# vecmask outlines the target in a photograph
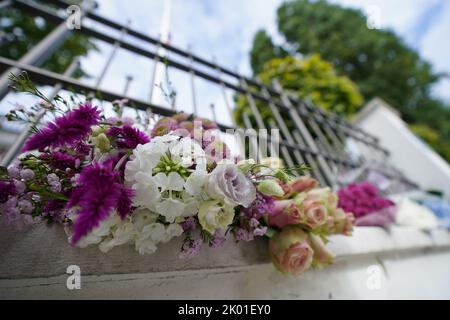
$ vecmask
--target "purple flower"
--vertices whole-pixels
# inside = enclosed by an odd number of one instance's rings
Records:
[[[23,199],[18,202],[18,207],[19,207],[21,212],[25,214],[31,214],[34,208],[32,203],[28,200]]]
[[[248,218],[253,218],[257,220],[258,220],[265,215],[273,211],[274,205],[274,199],[271,197],[264,195],[261,193],[257,191],[256,194],[256,199],[252,204],[250,207],[246,208],[243,209],[243,211],[246,215]]]
[[[92,126],[98,124],[100,116],[100,111],[95,107],[92,106],[89,102],[82,105],[77,109],[71,111],[65,115],[57,118],[54,122],[49,123],[46,127],[40,130],[29,139],[26,143],[22,151],[41,150],[47,147],[59,147],[67,145],[71,146],[86,138],[90,131]]]
[[[200,251],[202,242],[201,239],[194,240],[190,239],[189,239],[184,242],[180,252],[179,257],[181,259],[190,259],[198,255]]]
[[[185,221],[181,223],[181,225],[183,229],[183,231],[187,231],[196,229],[197,225],[197,222],[195,218],[191,217],[185,220]]]
[[[50,165],[50,166],[56,169],[65,170],[68,168],[72,169],[76,169],[77,167],[77,159],[79,162],[79,157],[62,151],[53,151],[50,153],[46,153],[41,155],[41,158],[48,161]]]
[[[150,141],[149,137],[141,131],[128,125],[126,125],[121,128],[115,127],[110,128],[107,135],[113,136],[117,138],[117,146],[120,148],[134,149],[137,145],[141,144],[145,144]]]
[[[19,208],[17,207],[18,203],[18,199],[15,197],[11,197],[8,201],[0,205],[0,212],[2,212],[1,218],[1,222],[6,225],[14,227],[17,231],[28,225],[32,223],[32,217],[27,214],[21,214]]]
[[[10,178],[19,179],[20,177],[20,168],[18,163],[16,162],[14,162],[8,169],[8,174]]]
[[[63,220],[64,216],[64,209],[66,204],[64,201],[58,200],[48,200],[43,209],[43,215],[49,217],[53,220],[57,222],[61,222]]]
[[[26,188],[26,184],[22,181],[18,180],[15,180],[13,181],[15,189],[17,194],[23,194],[25,192]]]
[[[226,240],[225,237],[221,236],[216,232],[213,236],[212,240],[210,244],[211,247],[213,248],[217,248],[222,246]]]
[[[267,232],[268,227],[258,227],[260,228],[255,228],[253,231],[253,235],[256,237],[260,236],[264,236]]]
[[[20,171],[20,174],[21,178],[25,180],[25,181],[29,181],[33,179],[35,175],[34,171],[30,169],[24,169]]]
[[[249,242],[254,240],[254,236],[253,233],[243,228],[239,228],[235,233],[235,237],[237,241],[244,241]]]
[[[345,211],[354,213],[355,217],[358,218],[394,205],[394,203],[387,199],[380,197],[378,189],[372,184],[368,182],[361,183],[354,183],[342,188],[338,191],[339,203],[339,208],[341,208]]]
[[[207,188],[209,195],[214,199],[225,199],[237,205],[240,205],[247,208],[252,204],[256,196],[256,189],[252,182],[234,165],[228,164],[219,164],[212,172],[208,179]]]
[[[0,203],[3,203],[7,201],[9,197],[15,195],[16,191],[16,189],[13,182],[7,181],[0,181]]]
[[[56,174],[52,173],[48,175],[47,176],[47,181],[49,185],[51,190],[56,193],[61,192],[62,186],[59,178]]]
[[[132,191],[119,182],[119,172],[113,170],[113,162],[109,161],[105,163],[95,163],[83,169],[77,182],[79,186],[73,190],[67,206],[69,208],[76,206],[79,208],[73,228],[72,244],[76,244],[82,237],[86,235],[100,224],[100,222],[108,217],[113,209],[117,209],[123,219],[129,212],[131,208],[131,201]]]

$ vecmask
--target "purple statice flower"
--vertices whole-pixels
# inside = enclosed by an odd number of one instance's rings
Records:
[[[71,111],[65,115],[57,118],[54,122],[50,122],[47,126],[36,133],[27,141],[22,151],[41,150],[48,147],[72,146],[85,138],[91,132],[91,127],[99,123],[100,115],[100,111],[89,103],[83,104],[77,109]]]
[[[126,125],[120,128],[118,127],[113,127],[108,130],[108,135],[113,136],[117,138],[117,146],[120,148],[132,149],[136,148],[140,144],[145,144],[150,141],[149,137],[143,132],[139,130],[128,125]]]
[[[35,174],[33,170],[29,169],[24,169],[20,171],[20,175],[23,180],[28,181],[32,180],[34,178]]]
[[[195,230],[197,227],[197,222],[195,218],[191,217],[185,220],[185,221],[181,223],[181,225],[183,229],[183,231],[188,231]]]
[[[20,200],[19,200],[18,204],[19,210],[20,208],[21,213],[26,214],[31,214],[34,208],[34,207],[31,201],[24,199]]]
[[[254,236],[253,232],[249,232],[249,231],[243,228],[238,228],[236,232],[235,233],[235,237],[237,241],[242,241],[249,242],[254,240]]]
[[[13,182],[9,181],[0,181],[0,203],[4,203],[7,202],[10,197],[10,196],[14,196],[16,193],[16,188]]]
[[[52,191],[57,193],[61,192],[62,186],[59,177],[54,173],[50,173],[52,174],[47,175],[47,181]]]
[[[183,259],[187,260],[192,258],[198,255],[200,251],[202,242],[202,240],[200,239],[192,240],[194,239],[189,239],[185,241],[184,242],[182,246],[181,251],[179,254],[179,259]]]
[[[253,218],[257,220],[258,220],[265,215],[266,215],[272,211],[274,207],[274,200],[272,197],[264,195],[258,191],[256,193],[256,198],[252,205],[250,207],[246,208],[242,208],[243,211],[248,218]]]
[[[7,169],[9,177],[15,179],[20,179],[20,166],[18,162],[16,161]]]
[[[256,237],[264,236],[267,232],[268,228],[264,226],[265,227],[259,227],[254,229],[253,231],[253,235]]]
[[[210,246],[213,248],[217,248],[222,246],[226,240],[227,239],[216,232],[213,236],[211,242],[210,241]]]
[[[107,218],[114,209],[120,210],[119,214],[123,218],[128,214],[131,207],[131,201],[132,191],[124,186],[119,180],[119,172],[113,169],[113,161],[108,161],[104,163],[95,163],[83,169],[77,182],[79,186],[73,190],[66,208],[78,206],[78,210],[73,228],[72,244],[76,244],[82,237],[86,235],[100,224],[100,222]]]
[[[26,184],[22,181],[18,180],[15,180],[13,181],[15,189],[17,194],[23,194],[25,192],[26,188]]]
[[[20,230],[27,226],[31,224],[33,220],[32,216],[28,214],[21,214],[20,209],[18,205],[20,206],[20,202],[18,202],[18,197],[10,197],[10,199],[4,203],[0,204],[0,212],[3,212],[0,218],[3,225],[11,226],[17,230]]]

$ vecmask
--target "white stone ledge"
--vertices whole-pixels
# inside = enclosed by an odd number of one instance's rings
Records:
[[[0,227],[0,280],[4,285],[8,280],[19,279],[48,278],[66,275],[66,270],[69,265],[79,265],[84,275],[101,276],[114,275],[141,274],[180,275],[191,271],[203,273],[209,270],[220,270],[220,272],[233,272],[270,263],[267,253],[267,244],[265,240],[237,244],[231,240],[227,241],[222,248],[215,249],[204,247],[200,256],[188,261],[178,259],[178,254],[181,242],[176,240],[161,246],[155,254],[140,256],[131,246],[123,246],[115,248],[107,254],[103,253],[95,246],[83,249],[75,248],[68,244],[66,235],[60,226],[48,226],[41,223],[24,232],[15,232],[4,227]],[[375,255],[409,251],[438,250],[450,250],[450,233],[442,229],[438,229],[427,232],[408,227],[394,226],[387,230],[373,227],[355,227],[353,237],[335,236],[331,237],[329,247],[336,255],[339,260],[346,260],[363,255]]]

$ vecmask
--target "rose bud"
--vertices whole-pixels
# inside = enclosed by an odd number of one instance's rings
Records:
[[[317,267],[321,268],[332,263],[334,259],[334,256],[331,251],[328,250],[324,242],[320,236],[312,234],[309,234],[309,243],[314,252],[313,261],[312,263],[313,267]]]
[[[291,182],[290,185],[293,191],[298,193],[305,192],[309,191],[318,186],[318,181],[311,177],[307,176],[302,176]]]
[[[272,179],[268,179],[266,180],[262,180],[258,185],[257,190],[263,194],[268,196],[272,196],[281,197],[285,194],[283,189],[277,181]]]
[[[276,268],[281,272],[285,274],[290,274],[297,276],[310,268],[313,260],[313,250],[308,242],[308,235],[299,227],[293,226],[289,226],[274,235],[269,242],[269,253]]]
[[[353,227],[355,220],[354,215],[351,213],[347,213],[343,210],[339,208],[332,213],[334,225],[332,232],[336,234],[351,235],[353,228]]]

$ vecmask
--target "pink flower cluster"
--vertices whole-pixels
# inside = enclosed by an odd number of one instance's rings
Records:
[[[371,213],[379,211],[383,209],[394,205],[394,203],[388,199],[384,198],[379,195],[379,190],[372,184],[368,182],[361,183],[354,183],[342,188],[338,192],[339,202],[338,206],[347,212],[352,212],[357,219]]]

